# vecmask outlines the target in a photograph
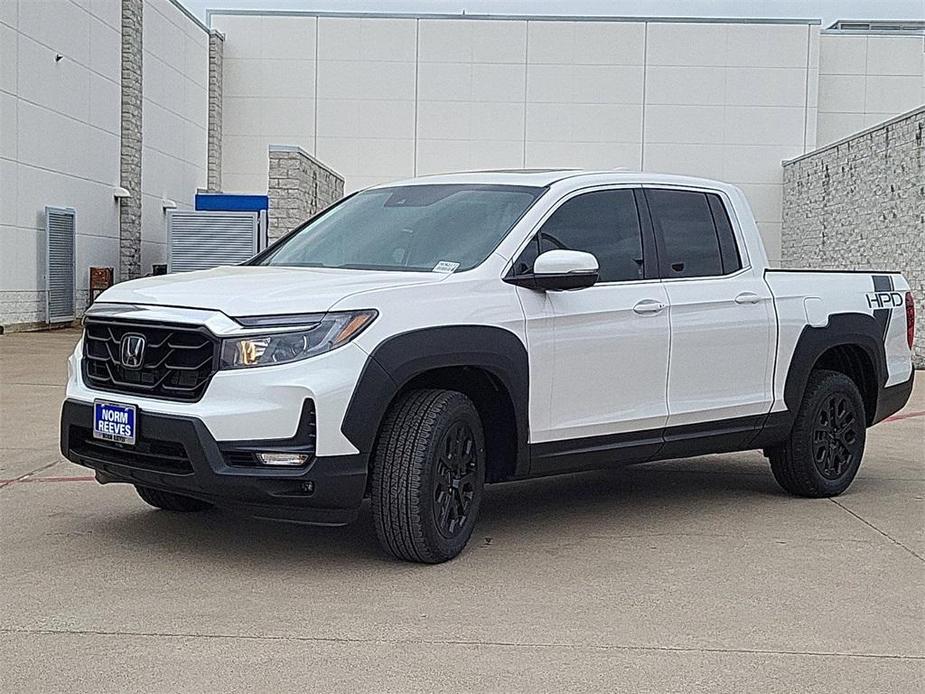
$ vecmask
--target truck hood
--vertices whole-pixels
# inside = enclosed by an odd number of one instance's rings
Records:
[[[105,302],[178,307],[221,311],[230,317],[323,312],[347,296],[364,291],[438,282],[448,276],[443,274],[418,272],[393,272],[315,268],[237,266],[143,278],[118,284],[103,293],[98,300]]]

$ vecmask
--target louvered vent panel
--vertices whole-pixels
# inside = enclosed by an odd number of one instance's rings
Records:
[[[75,316],[75,213],[73,209],[45,207],[47,253],[46,260],[46,296],[47,318],[48,323],[73,320]]]
[[[207,269],[222,265],[235,265],[247,260],[257,253],[257,217],[256,213],[171,211],[168,215],[169,257],[168,272],[182,272]]]

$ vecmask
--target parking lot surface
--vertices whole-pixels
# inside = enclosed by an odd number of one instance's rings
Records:
[[[470,547],[456,560],[436,567],[398,563],[379,552],[367,507],[356,524],[342,528],[318,528],[258,521],[218,511],[182,516],[148,508],[127,485],[98,486],[88,470],[62,460],[56,442],[67,355],[80,334],[68,330],[0,337],[0,692],[247,691],[633,691],[925,691],[925,379],[920,378],[907,409],[870,431],[866,456],[857,479],[845,495],[828,501],[791,498],[779,490],[759,452],[706,457],[490,487]]]

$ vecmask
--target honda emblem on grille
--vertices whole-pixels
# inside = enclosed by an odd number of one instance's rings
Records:
[[[143,366],[146,343],[144,336],[130,333],[124,335],[121,340],[120,351],[120,359],[122,366],[128,369],[139,369]]]

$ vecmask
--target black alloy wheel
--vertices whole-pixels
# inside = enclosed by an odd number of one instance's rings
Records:
[[[866,440],[867,412],[857,384],[844,373],[829,370],[819,369],[811,372],[790,433],[786,440],[768,450],[768,455],[774,477],[783,489],[795,495],[809,497],[831,497],[842,493],[850,486],[860,467]]]
[[[817,411],[813,433],[813,458],[816,468],[823,477],[830,480],[836,480],[848,469],[852,466],[860,454],[859,446],[861,439],[858,429],[862,426],[849,398],[843,393],[837,392],[832,394],[821,403]]]
[[[445,433],[439,445],[439,450],[435,473],[433,477],[434,498],[433,511],[436,526],[442,536],[449,539],[457,536],[465,526],[471,510],[476,491],[478,469],[477,445],[473,431],[465,421],[459,420]]]

